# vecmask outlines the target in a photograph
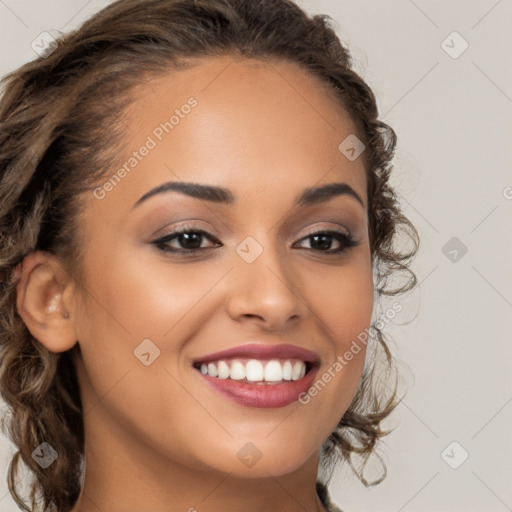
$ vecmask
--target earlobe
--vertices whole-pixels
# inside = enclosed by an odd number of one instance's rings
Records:
[[[62,263],[53,255],[40,251],[36,251],[26,256],[15,274],[17,281],[17,297],[16,304],[18,313],[33,336],[51,352],[62,352],[70,349],[77,342],[71,301],[73,294],[74,284],[69,276],[62,267]]]

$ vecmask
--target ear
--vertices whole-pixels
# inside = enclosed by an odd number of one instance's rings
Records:
[[[40,251],[36,251],[27,255],[14,271],[14,278],[18,279],[16,304],[18,313],[33,336],[51,352],[62,352],[70,349],[76,344],[77,338],[74,323],[74,312],[73,308],[75,284],[61,262],[53,255]]]

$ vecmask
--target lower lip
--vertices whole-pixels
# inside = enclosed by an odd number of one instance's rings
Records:
[[[212,388],[233,401],[243,406],[259,408],[274,408],[283,407],[297,401],[300,394],[307,392],[311,385],[318,370],[318,366],[313,366],[305,376],[295,381],[283,381],[278,384],[253,384],[231,379],[222,379],[203,374],[196,369],[199,374]]]

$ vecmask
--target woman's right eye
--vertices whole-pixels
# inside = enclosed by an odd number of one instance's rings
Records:
[[[213,242],[218,242],[214,237],[207,232],[201,229],[194,229],[185,227],[181,227],[170,233],[152,242],[152,244],[164,252],[170,253],[189,254],[194,254],[203,251],[209,247],[201,248],[203,239],[208,239]],[[175,241],[182,246],[178,248],[170,246],[170,243]]]

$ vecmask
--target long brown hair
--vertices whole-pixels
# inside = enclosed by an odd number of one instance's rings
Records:
[[[0,392],[8,407],[2,427],[18,449],[9,466],[8,483],[11,495],[22,510],[34,509],[39,500],[45,510],[69,511],[79,497],[84,453],[84,435],[80,394],[72,357],[79,345],[64,353],[51,353],[31,335],[16,310],[16,282],[12,277],[14,268],[30,251],[43,250],[59,256],[73,275],[80,276],[83,241],[79,239],[77,225],[82,206],[80,194],[92,190],[115,165],[117,152],[123,147],[123,110],[130,102],[130,90],[146,78],[185,67],[196,58],[220,55],[266,59],[280,59],[296,63],[331,86],[332,90],[357,126],[357,136],[365,145],[370,246],[375,275],[375,292],[380,296],[398,295],[412,289],[417,281],[409,266],[419,246],[419,237],[412,223],[403,215],[393,188],[388,183],[396,142],[395,131],[379,119],[373,91],[352,68],[351,56],[336,35],[328,15],[309,16],[290,0],[119,0],[85,22],[79,29],[60,38],[52,52],[22,66],[3,78],[0,105]],[[351,459],[356,456],[364,464],[385,432],[380,424],[399,402],[396,383],[388,379],[395,365],[381,326],[371,326],[375,346],[352,403],[322,447],[322,468],[334,467],[337,457],[348,462],[364,483],[368,483]],[[20,458],[32,473],[30,508],[22,501],[16,483]],[[45,440],[59,453],[56,462],[44,470],[30,455]],[[411,240],[409,251],[396,249],[398,236]],[[405,276],[398,286],[391,287],[395,275]],[[382,387],[382,371],[389,385]]]

